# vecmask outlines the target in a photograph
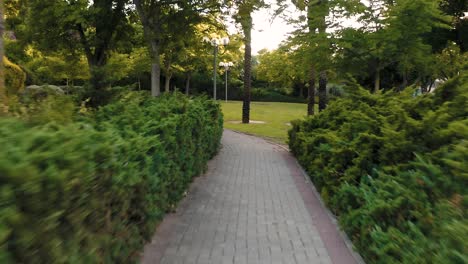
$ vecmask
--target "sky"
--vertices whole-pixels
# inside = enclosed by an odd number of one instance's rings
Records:
[[[252,54],[257,55],[259,50],[264,49],[273,50],[277,48],[282,41],[287,39],[288,33],[292,32],[295,28],[291,25],[288,25],[281,17],[277,17],[275,20],[271,21],[273,7],[269,9],[262,9],[257,11],[253,14],[253,18],[254,28],[252,32]],[[301,13],[293,7],[290,7],[286,10],[290,13],[288,15],[297,16]],[[353,26],[358,25],[355,21],[351,20],[341,22],[343,26]],[[361,1],[365,4],[369,3],[365,0]],[[273,1],[269,0],[268,2],[273,5]],[[468,12],[466,12],[464,16],[468,17]]]
[[[265,1],[273,6],[267,9],[264,8],[258,11],[254,12],[253,17],[254,28],[252,32],[252,54],[256,55],[258,51],[265,48],[269,50],[273,50],[277,48],[282,41],[287,39],[288,34],[294,30],[294,26],[288,24],[279,16],[271,22],[272,13],[275,8],[275,0],[267,0]],[[289,6],[286,10],[287,16],[299,16],[300,12],[295,7]],[[355,20],[351,19],[341,21],[341,25],[346,26],[354,26],[358,25]],[[362,0],[363,4],[368,4],[368,0]]]
[[[282,41],[286,39],[288,33],[294,30],[294,27],[284,22],[282,18],[278,17],[274,20],[270,21],[272,15],[270,14],[271,10],[263,9],[255,12],[253,15],[254,30],[252,32],[252,53],[257,54],[259,50],[266,48],[270,50],[276,49]]]
[[[275,4],[276,0],[266,0],[267,4],[272,5],[268,8],[263,8],[254,12],[252,16],[253,18],[252,43],[252,54],[257,55],[259,50],[264,49],[273,50],[277,48],[282,41],[287,39],[287,35],[294,30],[293,26],[288,24],[278,15],[272,22],[273,13],[276,8]],[[228,28],[231,33],[238,32],[240,31],[240,27],[234,21],[230,20],[228,22]],[[299,15],[300,12],[293,7],[289,7],[285,10],[288,14]]]

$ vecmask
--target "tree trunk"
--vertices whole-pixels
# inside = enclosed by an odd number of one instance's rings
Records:
[[[403,91],[408,85],[408,79],[406,71],[403,75],[403,80],[402,85],[400,91]]]
[[[309,81],[308,96],[308,115],[315,115],[315,97],[316,75],[316,71],[315,66],[311,60],[309,71],[309,78],[308,83]],[[317,28],[316,19],[314,11],[318,8],[315,6],[321,2],[319,1],[309,1],[307,8],[307,24],[311,40],[313,39],[316,33]],[[310,53],[314,53],[314,43],[310,43]]]
[[[250,99],[251,81],[251,40],[252,20],[251,13],[248,13],[246,17],[242,18],[242,22],[241,23],[245,37],[245,43],[244,66],[244,93],[242,113],[242,121],[244,124],[248,124],[250,120],[250,103],[251,97]]]
[[[3,59],[4,55],[3,35],[4,33],[4,19],[3,4],[3,0],[0,0],[0,113],[5,112],[7,112],[7,106],[8,104],[6,95],[5,78],[5,71]]]
[[[170,82],[172,77],[172,73],[168,73],[166,76],[165,81],[165,92],[168,93],[170,92]]]
[[[185,88],[185,92],[188,97],[189,94],[190,84],[191,74],[192,73],[187,73],[186,77]]]
[[[161,73],[160,59],[159,48],[156,41],[151,41],[151,54],[152,60],[151,81],[151,95],[155,97],[160,95],[161,93],[160,83]]]
[[[327,79],[327,75],[326,71],[321,71],[319,77],[319,91],[318,89],[319,95],[319,111],[321,111],[325,110],[327,103],[327,84],[328,80]]]
[[[161,10],[160,6],[156,6],[151,14],[148,14],[143,7],[141,0],[133,0],[136,9],[143,26],[144,35],[149,45],[152,62],[151,75],[151,94],[156,97],[160,95],[160,79],[161,75],[160,56],[159,34],[161,29],[160,24],[160,16]],[[149,15],[152,15],[150,20]]]
[[[375,76],[374,89],[374,93],[376,93],[380,90],[381,76],[381,72],[379,68],[377,68],[376,71]]]
[[[107,103],[110,98],[109,90],[105,89],[109,87],[109,83],[105,80],[104,76],[105,76],[103,68],[105,64],[105,60],[97,60],[95,59],[88,63],[90,67],[90,82],[92,89],[89,93],[90,99],[91,97],[90,104],[95,107],[96,107]]]
[[[153,61],[152,65],[151,76],[151,95],[155,97],[159,96],[161,92],[160,91],[160,79],[161,71],[159,63],[154,63]]]
[[[308,115],[314,115],[315,109],[315,81],[316,77],[315,68],[313,65],[310,67],[309,74],[309,78],[308,97]]]

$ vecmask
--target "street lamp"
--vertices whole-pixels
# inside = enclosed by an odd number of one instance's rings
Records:
[[[220,62],[219,66],[225,68],[225,100],[227,103],[228,99],[228,75],[229,67],[233,67],[231,66],[235,65],[231,62]]]
[[[216,79],[217,61],[218,48],[220,45],[227,46],[229,43],[229,39],[230,38],[226,37],[220,39],[216,38],[210,39],[206,37],[204,37],[202,41],[207,42],[211,44],[214,48],[214,59],[213,82],[213,96],[215,101],[216,99]]]

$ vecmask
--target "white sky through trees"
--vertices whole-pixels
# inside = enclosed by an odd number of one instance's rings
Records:
[[[252,54],[256,55],[260,49],[264,49],[273,50],[277,48],[281,42],[287,38],[288,34],[295,29],[293,25],[289,25],[281,16],[277,16],[272,22],[273,13],[276,8],[275,4],[275,0],[266,0],[272,6],[269,8],[264,8],[254,13],[253,18],[254,28],[252,32]],[[289,6],[283,15],[287,17],[297,18],[302,13],[294,8],[296,7]],[[341,22],[341,26],[354,26],[358,24],[355,21],[350,19],[351,20],[345,20]],[[363,3],[368,4],[368,1],[362,0]]]
[[[252,32],[252,53],[257,54],[259,50],[264,49],[272,50],[277,48],[281,42],[287,38],[287,34],[294,30],[294,25],[289,25],[282,18],[278,16],[272,22],[271,20],[273,11],[268,9],[261,9],[253,14],[254,28]],[[299,12],[292,9],[294,13],[300,14]]]

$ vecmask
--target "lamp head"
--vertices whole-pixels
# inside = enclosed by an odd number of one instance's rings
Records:
[[[221,39],[221,41],[222,45],[227,46],[228,45],[230,41],[228,37],[225,37]]]

